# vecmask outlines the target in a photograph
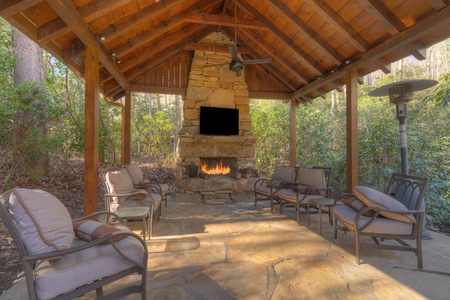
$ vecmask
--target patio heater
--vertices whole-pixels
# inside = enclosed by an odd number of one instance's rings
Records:
[[[394,83],[383,86],[374,90],[369,93],[369,96],[379,97],[384,96],[389,96],[390,102],[396,105],[396,114],[399,121],[400,137],[401,165],[403,175],[404,174],[409,174],[408,156],[407,149],[406,127],[407,107],[407,103],[413,99],[413,92],[429,88],[437,84],[438,82],[434,80],[429,80],[421,79],[419,80],[407,80]],[[426,220],[424,216],[422,239],[427,240],[431,239],[431,234],[426,229]],[[425,210],[425,205],[423,202],[423,206],[421,209]]]
[[[407,109],[407,103],[413,99],[413,92],[429,88],[437,84],[438,82],[434,80],[418,79],[420,80],[406,80],[386,85],[378,88],[370,92],[369,95],[374,97],[389,96],[390,102],[396,105],[396,114],[399,121],[400,137],[401,170],[403,174],[409,174],[408,156],[407,149],[406,127]]]

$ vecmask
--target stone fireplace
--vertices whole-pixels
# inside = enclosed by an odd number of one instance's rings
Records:
[[[228,69],[231,58],[229,53],[210,51],[195,51],[190,71],[187,91],[183,111],[183,124],[179,136],[177,148],[176,179],[175,185],[178,189],[177,200],[187,198],[197,202],[207,203],[211,201],[221,202],[234,201],[244,201],[249,197],[253,200],[253,185],[258,175],[255,166],[256,159],[255,152],[256,136],[253,137],[250,111],[248,90],[243,76],[238,77]],[[206,135],[200,134],[200,109],[203,106],[221,108],[239,109],[239,131],[237,135]],[[202,169],[202,165],[212,169],[218,166],[230,168],[228,172],[220,172],[216,174],[206,174]],[[215,43],[227,39],[218,33],[212,36]],[[209,64],[215,64],[215,66],[205,67]]]

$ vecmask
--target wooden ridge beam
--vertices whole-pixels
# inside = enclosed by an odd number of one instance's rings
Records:
[[[129,85],[128,81],[117,66],[101,48],[98,42],[91,33],[87,24],[71,0],[53,0],[48,3],[85,45],[89,45],[92,47],[96,47],[99,51],[99,59],[101,63],[123,88],[128,89]]]
[[[209,51],[221,53],[230,53],[229,46],[224,46],[216,44],[196,43],[194,44],[190,44],[186,46],[185,46],[184,50],[197,51]],[[245,48],[241,47],[237,47],[238,49],[237,48],[238,53],[243,54],[249,54],[249,51]]]
[[[314,45],[325,53],[330,60],[336,65],[342,64],[346,59],[323,38],[305,22],[299,18],[297,14],[290,10],[289,7],[280,0],[266,0],[265,2],[274,10],[285,20],[303,36],[307,37],[309,43]]]
[[[235,21],[234,17],[216,15],[212,14],[207,14],[197,13],[187,17],[185,20],[186,22],[203,24],[216,25],[223,26],[234,27],[234,21]],[[237,28],[261,29],[266,29],[265,25],[262,22],[255,20],[238,18],[236,24]]]

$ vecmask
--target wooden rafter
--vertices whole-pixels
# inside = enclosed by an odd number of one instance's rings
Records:
[[[334,49],[331,45],[306,23],[299,18],[297,14],[290,10],[289,7],[280,0],[266,0],[266,3],[286,20],[294,28],[303,36],[307,37],[309,43],[313,44],[326,54],[327,56],[335,65],[339,65],[345,60],[343,56]]]
[[[76,8],[72,1],[68,0],[52,0],[49,4],[60,16],[65,22],[77,35],[83,42],[85,45],[89,45],[95,47],[99,50],[99,58],[101,63],[115,79],[124,89],[128,89],[129,85],[128,81],[125,77],[121,72],[117,66],[110,58],[101,48],[96,40],[89,31],[89,28],[85,21]]]
[[[316,12],[320,15],[334,28],[355,47],[358,51],[363,52],[370,48],[369,43],[351,26],[341,17],[327,4],[325,0],[306,0],[304,1],[313,7]]]
[[[286,47],[291,50],[293,54],[297,56],[298,60],[308,68],[309,68],[317,75],[323,74],[327,70],[322,66],[318,62],[313,60],[310,56],[293,42],[290,37],[285,34],[279,29],[267,20],[264,16],[245,0],[241,0],[239,3],[248,13],[252,15],[258,19],[263,20],[263,22],[271,33],[273,34],[273,36],[281,40]]]
[[[363,66],[371,63],[375,63],[380,59],[394,50],[402,47],[418,40],[422,37],[435,30],[446,26],[450,24],[450,6],[447,6],[446,8],[416,24],[416,25],[405,30],[394,37],[389,39],[361,55],[360,59],[356,61],[352,67],[359,69]],[[326,83],[331,82],[344,76],[344,72],[349,68],[344,67],[343,69],[328,76],[328,77],[316,80],[306,86],[301,88],[293,93],[293,98],[302,97],[316,90]]]
[[[406,27],[381,1],[375,0],[360,0],[358,3],[367,11],[373,15],[383,26],[393,36],[406,29]]]
[[[98,0],[90,3],[79,9],[79,13],[83,18],[86,23],[90,23],[90,22],[107,13],[133,0],[117,0],[113,1],[107,0]],[[38,28],[38,41],[42,43],[46,43],[71,31],[70,27],[59,17],[48,22]]]

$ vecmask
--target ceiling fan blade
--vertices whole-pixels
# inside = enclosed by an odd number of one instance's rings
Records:
[[[226,62],[228,63],[221,63],[213,64],[209,64],[203,65],[203,68],[207,67],[218,66],[227,65],[230,63]]]
[[[236,46],[231,46],[229,47],[232,59],[232,61],[239,61],[238,54],[237,55],[237,50]]]
[[[245,65],[246,64],[260,64],[271,63],[272,61],[272,59],[271,58],[267,58],[265,59],[258,59],[244,60],[241,62]]]

